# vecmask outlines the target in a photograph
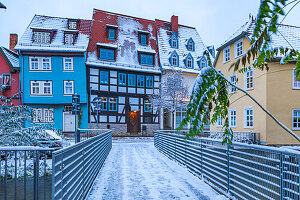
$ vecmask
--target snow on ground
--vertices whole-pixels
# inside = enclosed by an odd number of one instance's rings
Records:
[[[208,185],[187,171],[187,170],[157,151],[153,144],[153,140],[145,139],[140,140],[127,138],[123,140],[114,140],[113,143],[112,149],[103,167],[100,171],[98,176],[95,180],[95,182],[87,199],[92,200],[100,199],[107,200],[117,200],[122,199],[126,200],[137,199],[143,199],[148,200],[161,199],[165,200],[170,199],[193,199],[216,200],[227,199],[215,191]]]

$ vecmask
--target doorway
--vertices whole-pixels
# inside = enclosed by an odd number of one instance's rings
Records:
[[[64,112],[64,119],[63,132],[75,132],[75,115],[74,115],[70,112]]]
[[[139,116],[139,111],[131,111],[129,114],[129,132],[132,134],[138,134],[139,128],[139,121],[140,123]]]

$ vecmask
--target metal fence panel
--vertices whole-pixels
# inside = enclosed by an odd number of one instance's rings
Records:
[[[96,136],[64,149],[57,151],[52,154],[53,158],[52,163],[52,200],[63,199],[70,199],[75,200],[80,199],[84,199],[88,193],[99,171],[110,151],[112,146],[112,131],[108,131],[100,135]]]
[[[157,149],[171,159],[176,161],[182,165],[186,166],[190,172],[203,179],[224,194],[237,199],[300,199],[300,177],[299,175],[300,155],[297,151],[282,150],[271,147],[238,143],[231,145],[222,145],[222,141],[206,138],[201,138],[187,139],[185,136],[172,133],[160,132],[155,132],[154,137],[154,144]]]

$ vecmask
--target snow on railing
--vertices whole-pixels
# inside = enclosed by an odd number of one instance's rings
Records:
[[[89,191],[99,171],[110,151],[112,146],[112,131],[108,130],[100,135],[93,137],[61,150],[55,151],[52,155],[52,200],[61,199],[65,199],[80,200],[85,198]]]
[[[51,163],[51,152],[56,149],[50,148],[45,148],[30,146],[0,146],[0,153],[1,157],[0,162],[0,199],[27,199],[39,199],[39,197],[45,199],[51,198],[51,190],[47,189],[47,185],[51,184],[51,176],[50,176],[52,168]]]
[[[187,169],[195,175],[203,179],[215,188],[227,196],[234,199],[300,199],[300,178],[299,174],[300,166],[300,152],[294,150],[263,146],[252,144],[234,143],[230,145],[227,144],[223,145],[221,140],[206,138],[200,138],[188,139],[183,135],[159,132],[154,133],[154,144],[157,149],[171,159],[187,167]]]

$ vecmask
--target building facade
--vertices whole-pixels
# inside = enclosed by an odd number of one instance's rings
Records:
[[[100,112],[96,111],[93,103],[89,104],[89,121],[92,127],[96,127],[98,122],[100,128],[113,128],[113,135],[138,135],[143,134],[152,135],[154,130],[159,129],[159,111],[152,107],[148,97],[153,94],[159,94],[159,85],[161,77],[161,71],[159,65],[155,21],[112,13],[95,9],[93,15],[91,37],[88,49],[87,62],[86,60],[89,100],[89,102],[93,102],[96,98],[100,98],[102,103]]]
[[[0,98],[3,100],[0,100],[0,105],[20,105],[20,97],[19,90],[20,92],[19,77],[20,68],[19,65],[19,58],[18,54],[4,47],[0,47],[0,85]]]
[[[19,44],[15,47],[19,51],[21,72],[20,77],[22,92],[22,103],[31,107],[34,114],[33,122],[43,124],[49,124],[58,130],[66,133],[75,131],[75,117],[71,112],[72,94],[76,93],[80,95],[81,111],[79,118],[79,122],[80,128],[88,128],[88,114],[85,59],[89,38],[91,20],[73,19],[35,15],[21,38]],[[25,126],[32,126],[28,121]]]
[[[294,71],[295,65],[295,61],[284,65],[280,64],[281,57],[275,57],[273,61],[268,61],[269,70],[260,70],[251,68],[244,73],[235,72],[232,70],[228,70],[232,62],[241,57],[251,46],[250,41],[256,21],[252,18],[230,37],[224,44],[219,47],[214,66],[219,70],[233,83],[244,89],[276,117],[282,123],[297,134],[300,135],[300,82],[296,80]],[[233,131],[251,132],[259,132],[260,136],[260,140],[262,144],[272,145],[281,144],[299,144],[299,142],[277,124],[257,105],[250,99],[239,91],[232,87],[229,87],[230,102],[229,117],[229,122]],[[290,48],[288,41],[294,45],[297,50],[299,50],[300,32],[300,28],[287,25],[277,25],[280,33],[271,35],[270,42],[270,48],[277,48],[281,47]],[[211,126],[211,130],[216,131],[221,131],[224,122],[223,119],[219,118],[216,124]]]
[[[213,61],[214,51],[214,47],[207,47],[203,42],[200,36],[195,28],[178,24],[178,16],[172,16],[170,22],[160,20],[156,20],[158,44],[159,52],[159,56],[162,72],[162,81],[164,81],[165,75],[172,70],[180,70],[183,75],[184,84],[188,89],[188,93],[191,94],[195,80],[199,74],[202,67],[205,67],[207,64],[207,60],[203,55],[204,51],[208,50],[211,54],[211,58]],[[186,106],[177,109],[174,115],[166,110],[161,110],[161,118],[160,129],[173,129],[178,127],[185,116],[186,110]],[[187,104],[190,99],[186,99]]]

